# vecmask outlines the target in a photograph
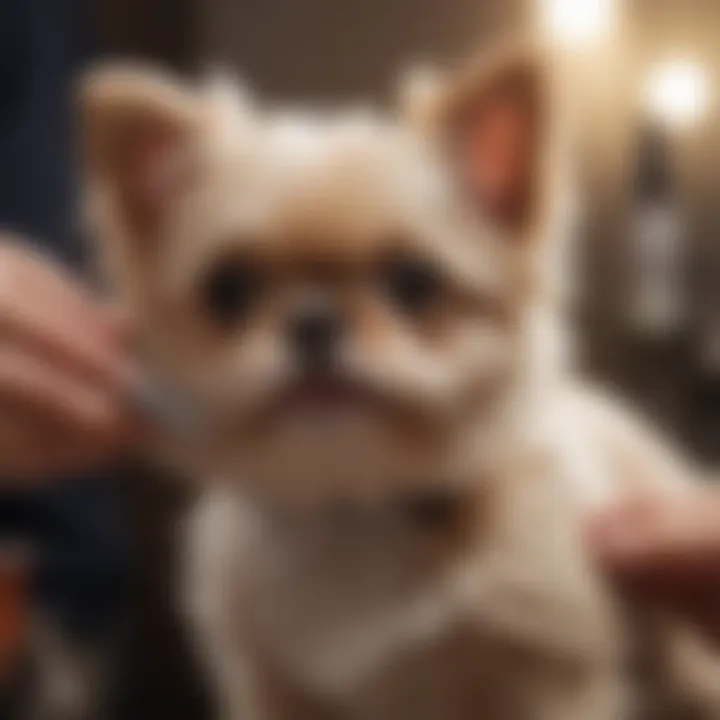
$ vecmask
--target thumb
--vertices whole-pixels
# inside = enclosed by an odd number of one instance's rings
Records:
[[[590,518],[587,527],[587,538],[591,551],[601,563],[611,569],[637,563],[650,551],[656,539],[655,535],[662,522],[663,508],[661,499],[648,495],[643,495],[626,498]]]

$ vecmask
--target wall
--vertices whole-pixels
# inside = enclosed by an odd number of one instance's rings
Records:
[[[357,1],[337,0],[266,0],[253,2],[232,0],[209,0],[201,4],[201,33],[200,54],[206,60],[231,63],[267,94],[284,97],[293,96],[332,98],[371,94],[378,97],[391,91],[397,71],[412,62],[452,58],[473,48],[493,35],[501,35],[521,27],[525,14],[523,0],[368,0]]]

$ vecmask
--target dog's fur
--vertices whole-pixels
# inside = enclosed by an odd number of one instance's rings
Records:
[[[695,710],[699,717],[720,717],[720,703],[686,664],[675,673],[677,642],[659,643],[644,686],[628,668],[629,656],[646,639],[638,626],[628,633],[623,613],[586,558],[579,531],[585,513],[644,483],[676,492],[691,474],[623,411],[576,382],[567,366],[560,317],[559,248],[567,215],[551,74],[546,56],[533,49],[471,63],[434,88],[415,85],[406,108],[385,116],[366,110],[314,113],[263,108],[225,80],[195,89],[143,68],[108,68],[90,75],[83,99],[90,203],[108,273],[136,324],[139,351],[147,365],[204,412],[204,431],[162,438],[162,455],[201,479],[204,497],[192,524],[187,598],[229,719],[487,719],[614,720]],[[300,312],[339,315],[345,332],[333,347],[332,365],[308,378],[288,340],[287,323]]]

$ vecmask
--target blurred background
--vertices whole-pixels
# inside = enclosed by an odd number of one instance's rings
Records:
[[[631,398],[686,449],[711,468],[720,464],[720,42],[720,3],[713,0],[95,0],[1,0],[0,19],[0,173],[5,158],[5,177],[0,177],[0,222],[55,240],[71,262],[77,257],[71,87],[85,63],[100,56],[142,56],[191,74],[215,63],[234,68],[264,96],[289,100],[391,99],[399,70],[416,62],[446,64],[483,45],[512,34],[537,33],[555,44],[563,59],[560,69],[578,142],[575,160],[580,208],[574,253],[579,281],[574,307],[582,366],[591,374]],[[121,483],[120,498],[102,498],[114,535],[107,554],[79,570],[73,561],[48,566],[56,584],[38,594],[43,621],[28,620],[26,633],[17,617],[35,617],[35,591],[0,579],[0,646],[24,649],[12,656],[34,658],[0,674],[8,717],[53,717],[203,718],[209,713],[204,684],[181,641],[172,607],[173,527],[184,501],[164,484],[138,479]],[[56,528],[53,547],[79,532],[87,499],[54,497],[38,521]],[[106,606],[102,623],[74,623],[56,608],[79,604],[83,618]],[[81,508],[55,524],[57,503]],[[81,532],[79,546],[95,542]]]

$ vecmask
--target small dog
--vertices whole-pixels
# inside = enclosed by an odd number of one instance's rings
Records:
[[[384,114],[364,109],[316,113],[263,107],[231,82],[216,80],[195,88],[145,68],[113,67],[91,73],[83,95],[89,200],[101,243],[101,259],[135,324],[145,365],[203,414],[201,429],[167,432],[159,441],[159,454],[202,482],[203,495],[190,531],[188,583],[185,594],[228,719],[576,720],[694,716],[720,719],[720,695],[701,675],[713,661],[694,641],[681,645],[672,622],[635,607],[639,620],[629,627],[625,608],[607,591],[584,551],[580,536],[583,514],[644,483],[682,489],[690,472],[620,409],[576,382],[566,362],[560,317],[562,238],[568,214],[551,58],[528,47],[472,61],[442,82],[412,82],[400,111]],[[653,654],[641,677],[628,661],[653,640]],[[697,651],[696,665],[679,650]]]

